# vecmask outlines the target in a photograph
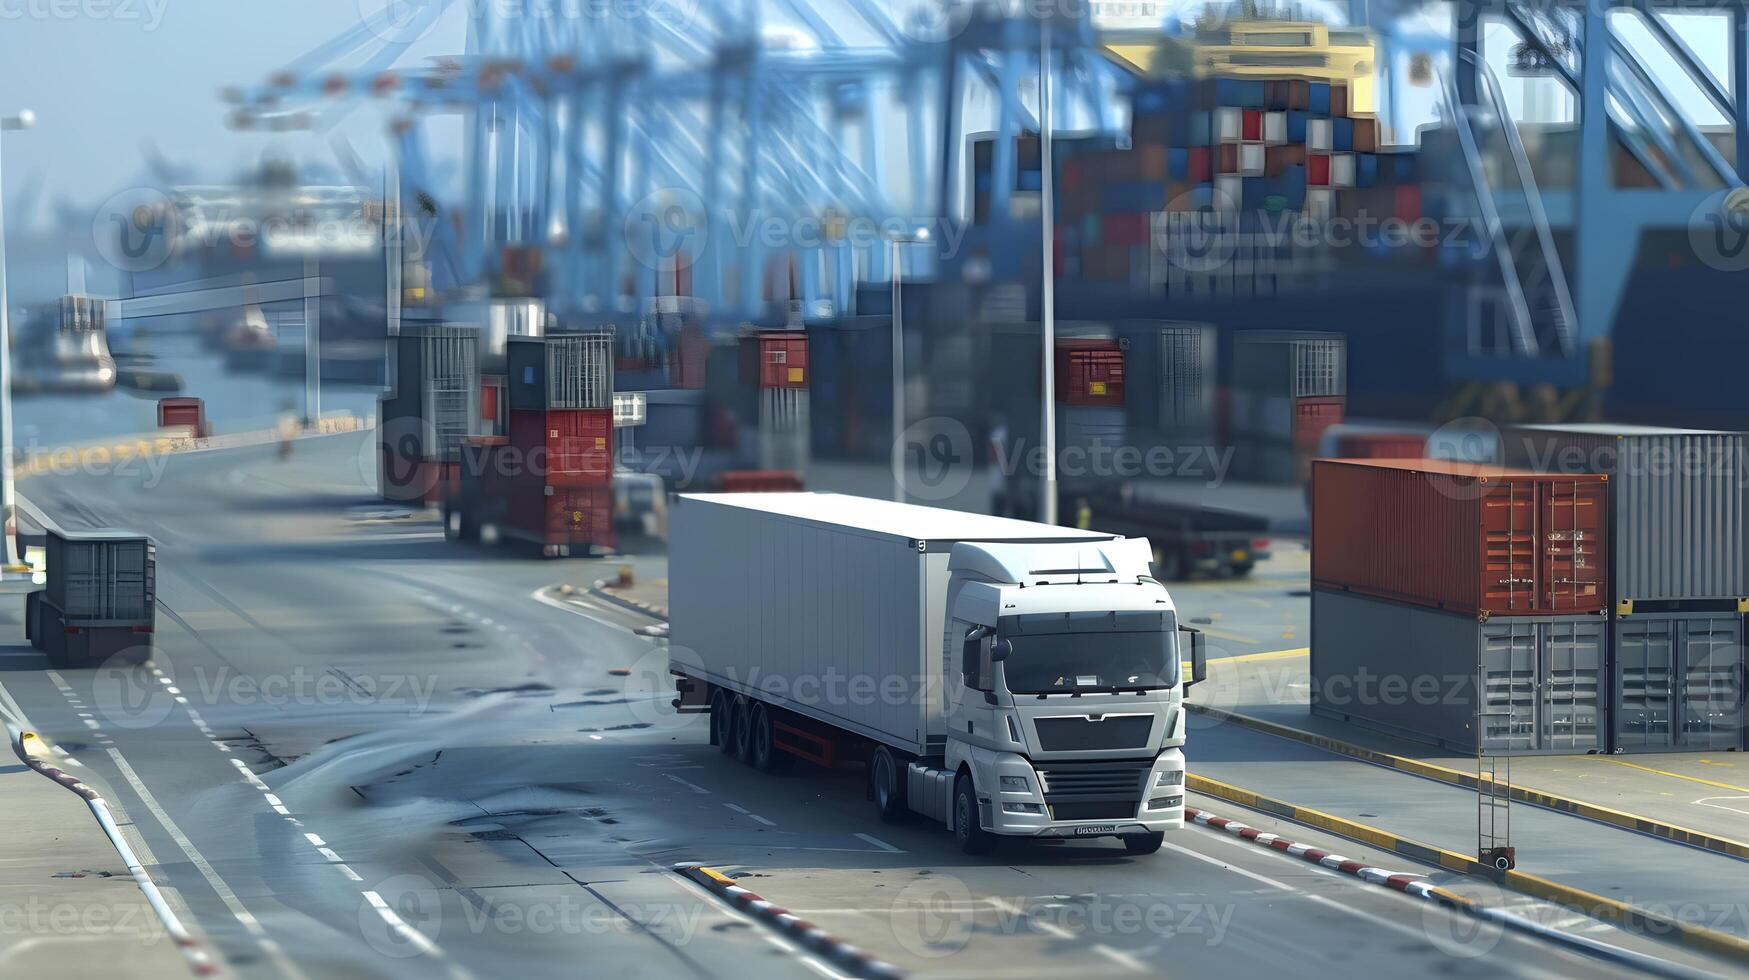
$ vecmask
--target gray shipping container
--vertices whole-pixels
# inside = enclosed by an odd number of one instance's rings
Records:
[[[478,331],[472,327],[424,323],[405,325],[397,340],[394,393],[381,399],[381,438],[393,439],[398,451],[409,452],[424,460],[451,461],[458,459],[465,440],[480,430]]]
[[[1236,396],[1241,392],[1271,397],[1288,398],[1341,396],[1346,394],[1346,338],[1340,334],[1304,331],[1249,331],[1236,334],[1233,339],[1233,370],[1231,386]]]
[[[1092,542],[1113,540],[1114,535],[837,494],[682,494],[670,515],[671,666],[728,689],[754,695],[823,722],[920,755],[941,753],[946,738],[941,703],[948,561],[956,541]]]
[[[1117,326],[1117,337],[1130,343],[1126,364],[1125,405],[1130,426],[1139,433],[1154,430],[1170,440],[1186,444],[1207,444],[1214,437],[1219,335],[1209,324],[1153,320],[1121,321]]]
[[[1624,752],[1747,749],[1745,726],[1746,667],[1742,616],[1733,614],[1687,614],[1634,615],[1614,623],[1614,655],[1613,750]]]
[[[130,625],[151,623],[154,619],[155,581],[155,548],[147,536],[114,528],[77,531],[50,530],[46,533],[47,599],[62,612],[68,624],[90,625]]]
[[[1733,600],[1749,595],[1745,556],[1744,434],[1616,425],[1517,426],[1502,437],[1502,457],[1507,464],[1560,472],[1607,473],[1611,484],[1611,576],[1614,602]]]
[[[1311,664],[1312,712],[1466,753],[1482,749],[1492,754],[1576,754],[1603,750],[1605,737],[1603,687],[1608,622],[1601,616],[1495,617],[1487,620],[1328,590],[1313,591]]]

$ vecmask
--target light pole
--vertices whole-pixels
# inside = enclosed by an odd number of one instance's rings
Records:
[[[0,526],[0,537],[5,541],[0,547],[0,573],[28,572],[29,568],[21,563],[16,548],[16,515],[14,481],[13,438],[10,363],[10,329],[5,267],[5,237],[3,203],[3,179],[0,179]],[[15,116],[0,118],[0,131],[23,130],[34,126],[35,116],[29,109],[23,109]]]
[[[928,242],[931,234],[927,228],[918,228],[909,235],[893,234],[888,235],[891,256],[892,356],[892,420],[893,426],[890,464],[894,480],[893,501],[905,502],[905,447],[903,439],[906,417],[904,391],[904,359],[901,266],[901,245]]]
[[[1051,85],[1050,79],[1052,46],[1049,13],[1041,17],[1040,66],[1040,133],[1042,257],[1040,294],[1042,330],[1042,427],[1045,464],[1039,514],[1041,522],[1053,525],[1057,523],[1057,462],[1054,408],[1054,224]]]

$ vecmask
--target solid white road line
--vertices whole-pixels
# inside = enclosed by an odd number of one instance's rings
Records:
[[[903,849],[899,848],[869,834],[859,832],[854,834],[854,836],[875,847],[883,851],[894,853],[906,853]]]

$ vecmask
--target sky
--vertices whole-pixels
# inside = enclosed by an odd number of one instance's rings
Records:
[[[320,155],[332,160],[325,138],[302,134],[245,134],[226,129],[222,86],[254,82],[360,23],[361,13],[379,10],[384,0],[0,0],[0,114],[10,115],[27,106],[38,116],[34,130],[5,134],[4,176],[8,204],[25,213],[7,213],[8,223],[41,223],[62,196],[86,210],[126,186],[154,182],[141,149],[150,140],[168,160],[222,173],[259,159],[264,151],[279,147],[295,156]],[[366,162],[380,161],[385,149],[382,108],[367,100],[339,128]],[[411,59],[463,50],[466,25],[461,17],[448,17],[410,52]],[[39,185],[27,202],[13,198]]]

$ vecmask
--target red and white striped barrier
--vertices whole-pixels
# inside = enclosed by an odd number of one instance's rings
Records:
[[[674,870],[724,898],[744,913],[765,923],[853,976],[873,980],[891,980],[905,975],[898,968],[879,960],[862,950],[830,935],[821,928],[766,900],[757,894],[734,883],[732,879],[714,869],[695,863],[683,863],[672,866]]]

